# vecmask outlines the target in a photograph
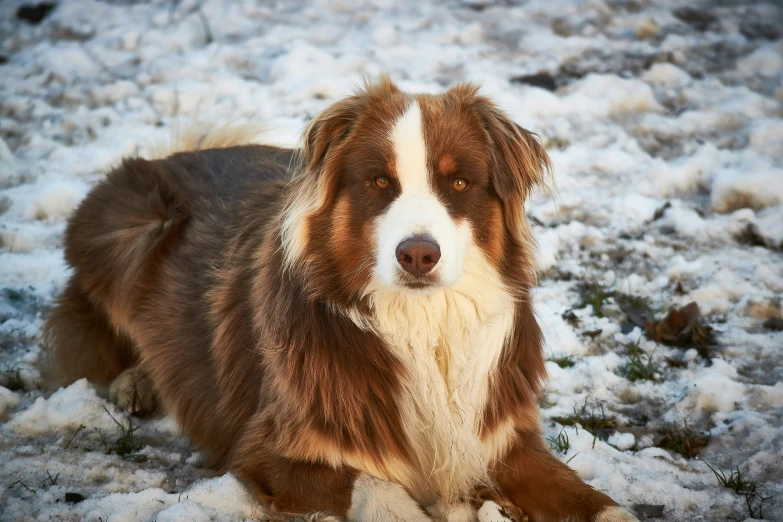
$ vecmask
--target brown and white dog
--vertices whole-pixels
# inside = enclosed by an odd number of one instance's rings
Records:
[[[526,196],[547,177],[550,159],[532,134],[513,123],[472,85],[459,85],[440,96],[404,94],[385,77],[323,111],[307,127],[299,151],[251,144],[182,152],[161,160],[127,159],[92,190],[70,220],[65,239],[65,253],[74,275],[47,321],[46,334],[66,378],[110,382],[113,399],[134,412],[152,408],[157,397],[219,469],[231,470],[245,481],[271,509],[281,513],[327,512],[356,521],[475,521],[475,499],[489,495],[538,521],[635,521],[606,495],[594,490],[551,454],[543,442],[536,400],[545,373],[541,335],[530,300],[535,279],[534,246],[523,209]]]

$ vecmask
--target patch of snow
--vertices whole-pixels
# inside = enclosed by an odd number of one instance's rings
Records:
[[[0,418],[4,417],[6,413],[17,405],[19,401],[19,395],[11,391],[4,387],[0,386]]]
[[[779,205],[783,202],[783,168],[756,172],[721,171],[716,177],[712,190],[711,199],[712,208],[718,212],[730,212],[742,208],[751,208],[756,210]]]
[[[76,430],[80,425],[107,430],[112,430],[116,428],[116,424],[112,417],[122,423],[125,419],[125,415],[115,409],[113,405],[98,397],[92,385],[88,383],[86,379],[80,379],[66,388],[61,388],[48,398],[38,397],[29,408],[14,415],[7,423],[8,428],[19,435],[28,436],[36,436],[53,433],[59,430]]]
[[[636,444],[636,440],[635,436],[631,433],[621,433],[617,432],[612,435],[607,439],[607,443],[618,448],[619,450],[624,451],[632,448]]]

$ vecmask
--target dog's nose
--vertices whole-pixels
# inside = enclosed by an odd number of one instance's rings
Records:
[[[396,256],[399,263],[405,271],[417,277],[426,274],[431,271],[438,262],[441,256],[439,245],[432,240],[420,237],[414,237],[403,241],[396,247]]]

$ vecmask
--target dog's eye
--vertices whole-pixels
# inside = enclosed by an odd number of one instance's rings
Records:
[[[388,188],[390,184],[390,179],[384,176],[380,176],[375,179],[375,183],[379,188],[384,189]]]
[[[460,179],[456,179],[453,183],[453,188],[458,191],[463,191],[468,187],[468,183],[465,179],[459,178]]]

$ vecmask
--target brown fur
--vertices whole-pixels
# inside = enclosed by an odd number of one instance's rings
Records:
[[[296,513],[325,510],[344,516],[350,506],[353,482],[360,472],[388,477],[416,467],[417,458],[403,430],[399,400],[403,367],[374,331],[359,328],[344,311],[351,306],[367,315],[360,291],[368,276],[368,224],[389,202],[369,184],[375,175],[393,176],[394,164],[383,126],[401,115],[410,98],[384,79],[324,111],[306,129],[298,175],[288,178],[293,151],[261,146],[242,146],[177,154],[163,160],[127,159],[94,188],[70,220],[66,236],[66,258],[75,273],[47,322],[46,333],[65,377],[107,382],[138,361],[149,372],[165,408],[176,416],[186,434],[209,453],[216,468],[234,470],[273,510]],[[472,176],[464,198],[449,200],[447,211],[457,219],[469,219],[477,231],[475,240],[516,298],[514,329],[491,381],[480,437],[498,440],[499,455],[488,472],[499,495],[541,522],[564,516],[587,521],[613,501],[585,485],[544,447],[535,403],[544,374],[541,333],[529,299],[533,283],[533,244],[523,210],[523,201],[549,168],[549,158],[531,134],[512,123],[472,86],[458,86],[442,97],[418,96],[424,120],[438,130],[425,135],[434,170],[440,166],[444,195],[455,177]],[[305,239],[300,257],[288,261],[284,244],[292,230]],[[293,208],[306,211],[306,219],[286,229],[286,213]]]

